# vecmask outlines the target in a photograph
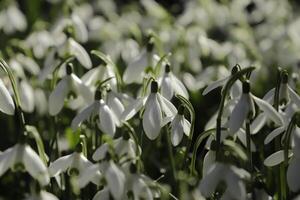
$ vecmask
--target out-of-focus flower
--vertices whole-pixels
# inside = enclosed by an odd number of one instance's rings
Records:
[[[0,111],[6,114],[10,115],[14,115],[15,111],[15,107],[14,102],[9,92],[6,88],[2,80],[0,78]]]
[[[50,181],[49,175],[47,169],[47,168],[41,159],[30,146],[26,144],[19,143],[14,146],[8,149],[1,154],[0,155],[0,176],[1,176],[10,168],[13,170],[22,170],[26,171],[34,178],[39,181],[39,183],[43,186],[47,185]]]
[[[0,12],[0,28],[7,34],[11,34],[17,31],[25,31],[25,30],[27,27],[27,23],[26,18],[24,15],[17,6],[17,5],[12,3],[6,8]]]
[[[60,80],[53,92],[50,94],[49,101],[49,114],[54,115],[58,114],[63,107],[64,103],[64,100],[70,92],[72,92],[84,99],[86,104],[88,104],[92,102],[93,96],[91,90],[84,84],[82,82],[72,71],[72,66],[68,64],[67,69],[67,75]]]
[[[126,121],[133,117],[138,111],[144,107],[143,122],[142,120],[144,130],[148,138],[152,140],[156,139],[158,136],[162,125],[162,121],[163,113],[167,117],[176,116],[177,111],[173,104],[159,93],[158,92],[158,84],[156,81],[152,81],[151,86],[151,94],[145,97],[140,97],[126,108],[122,114],[121,119]]]

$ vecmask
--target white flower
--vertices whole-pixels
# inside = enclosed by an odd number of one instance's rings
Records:
[[[117,124],[115,116],[113,112],[104,101],[101,96],[101,92],[97,90],[95,93],[95,98],[94,102],[81,111],[72,121],[71,126],[74,130],[75,129],[80,126],[81,123],[86,120],[90,118],[94,119],[94,116],[98,116],[97,121],[98,126],[100,130],[109,135],[114,136],[116,130],[116,126]]]
[[[149,96],[145,97],[140,97],[126,108],[122,114],[121,119],[126,121],[133,117],[142,107],[144,107],[143,122],[143,128],[148,138],[152,140],[156,139],[158,136],[162,125],[162,121],[163,113],[167,117],[176,116],[177,111],[173,104],[165,98],[160,94],[158,92],[158,85],[156,81],[152,81],[151,86],[151,92]]]
[[[139,56],[130,63],[129,64],[125,70],[123,77],[123,79],[126,84],[135,83],[135,82],[138,83],[142,82],[145,69],[148,67],[153,67],[155,66],[155,62],[159,59],[158,56],[153,54],[153,45],[154,45],[152,41],[151,40],[148,44],[147,49],[143,49],[140,53]]]
[[[92,166],[92,163],[84,156],[82,152],[78,151],[75,152],[69,155],[63,156],[59,158],[49,165],[49,173],[51,177],[57,176],[58,175],[67,171],[70,174],[68,175],[73,175],[80,176],[86,168]],[[92,180],[97,180],[96,178]]]
[[[81,78],[84,83],[89,86],[95,86],[97,82],[107,80],[105,79],[111,78],[107,83],[109,84],[112,89],[112,90],[117,91],[117,81],[115,72],[112,66],[108,64],[104,65],[100,65],[90,70],[81,77],[83,78]]]
[[[263,100],[257,97],[250,93],[250,87],[249,82],[244,82],[243,85],[243,93],[240,98],[233,110],[229,121],[229,131],[231,134],[235,133],[242,127],[244,122],[247,118],[252,119],[255,114],[254,101],[258,106],[261,111],[262,110],[266,118],[270,119],[278,125],[281,126],[285,123],[283,119],[280,115],[270,104]]]
[[[0,12],[0,27],[6,34],[10,34],[15,32],[18,31],[24,31],[27,27],[27,23],[26,18],[24,15],[16,5],[17,4],[11,3],[7,8]]]
[[[150,200],[154,199],[153,194],[148,184],[152,180],[146,176],[137,172],[137,169],[135,165],[133,164],[131,164],[129,168],[130,173],[127,176],[126,186],[126,190],[131,191],[132,191],[134,200],[143,199]]]
[[[49,101],[49,111],[50,115],[55,115],[59,113],[63,107],[64,103],[64,99],[67,97],[70,92],[73,92],[85,100],[87,104],[91,102],[92,102],[93,96],[91,90],[85,85],[82,82],[76,75],[72,73],[72,68],[69,64],[67,67],[67,75],[60,80],[53,92],[50,94]]]
[[[226,83],[232,76],[233,75],[237,72],[238,68],[237,66],[234,66],[231,71],[231,75],[227,76],[226,77],[216,81],[207,86],[202,93],[204,95],[208,94],[208,93],[217,88],[226,84]],[[236,81],[232,86],[230,93],[233,98],[236,98],[240,96],[241,92],[241,88],[239,82]]]
[[[69,37],[61,46],[57,47],[58,48],[57,50],[60,56],[62,57],[69,56],[71,55],[75,57],[81,65],[87,69],[89,69],[92,67],[92,63],[88,53],[86,51],[80,44],[73,39],[74,38]]]
[[[177,94],[178,94],[188,99],[189,97],[188,93],[185,87],[181,81],[170,71],[170,67],[168,63],[165,68],[165,73],[164,75],[159,82],[160,82],[161,88],[161,94],[166,98],[169,100],[173,97],[174,93]]]
[[[171,141],[173,145],[173,146],[177,146],[181,141],[183,137],[183,133],[184,134],[187,136],[189,136],[191,126],[189,121],[184,118],[184,106],[180,106],[177,113],[174,117],[164,118],[162,127],[163,126],[169,122],[171,121]]]
[[[112,149],[120,159],[120,162],[129,158],[134,159],[138,156],[136,151],[138,150],[136,149],[141,147],[137,147],[134,141],[130,138],[128,134],[124,134],[123,136],[113,140],[112,145],[112,147],[107,143],[102,144],[101,146],[97,148],[92,157],[94,161],[99,161],[103,160],[109,151],[111,147]]]
[[[92,200],[106,200],[112,198],[112,197],[111,195],[108,187],[106,187],[96,193]]]
[[[201,194],[205,197],[210,197],[217,188],[218,184],[222,181],[224,181],[227,187],[223,195],[222,194],[222,199],[246,200],[246,188],[243,179],[250,178],[250,174],[246,171],[244,170],[231,165],[220,163],[214,163],[210,168],[207,173],[203,178],[200,183],[199,187]]]
[[[15,107],[14,102],[9,92],[6,88],[2,80],[0,78],[0,111],[6,114],[10,115],[14,115],[15,111]]]
[[[14,146],[8,149],[1,154],[0,155],[0,176],[1,176],[10,168],[13,170],[25,170],[34,178],[39,181],[40,184],[44,186],[48,184],[50,180],[49,175],[47,169],[45,165],[38,155],[35,152],[29,145],[19,143]]]
[[[98,164],[95,164],[87,168],[85,172],[79,177],[79,185],[80,187],[84,187],[87,183],[93,179],[97,173],[99,174],[101,173],[106,181],[107,185],[107,187],[114,198],[115,199],[121,199],[124,194],[125,188],[125,175],[121,168],[115,164],[112,160],[108,160],[110,156],[107,156],[106,160]],[[104,195],[103,193],[99,193],[100,196]],[[95,184],[99,185],[99,182]],[[109,195],[107,192],[105,195]],[[102,199],[99,196],[98,199]]]

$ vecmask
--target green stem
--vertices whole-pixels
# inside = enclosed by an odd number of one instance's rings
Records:
[[[173,154],[171,141],[170,134],[170,133],[167,127],[166,128],[167,142],[168,148],[169,158],[171,163],[172,173],[175,183],[176,186],[177,182],[176,184],[177,181],[177,179],[176,170],[175,163]]]
[[[246,139],[247,147],[248,161],[249,161],[248,166],[248,170],[252,175],[253,169],[252,155],[251,148],[251,140],[250,125],[250,121],[248,118],[246,121]]]

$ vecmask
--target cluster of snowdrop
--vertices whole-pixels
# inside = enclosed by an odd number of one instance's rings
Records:
[[[239,0],[219,2],[203,0],[186,2],[184,10],[176,17],[154,0],[144,0],[121,7],[111,0],[76,1],[47,0],[47,4],[56,16],[47,23],[41,18],[31,25],[15,0],[0,1],[0,29],[7,40],[1,52],[0,67],[0,119],[7,130],[1,132],[0,166],[0,198],[48,200],[65,199],[121,200],[126,199],[233,199],[237,200],[256,199],[296,199],[300,191],[300,177],[297,170],[300,166],[300,123],[299,68],[299,19],[292,15],[290,2],[279,0],[262,2],[257,0]],[[200,99],[205,99],[217,94],[218,98],[212,100],[219,105],[209,120],[201,115],[210,111],[196,109]],[[263,95],[256,90],[274,87]],[[205,123],[203,132],[199,133],[200,121]],[[275,64],[289,68],[269,68]],[[273,77],[268,77],[269,73],[278,73]],[[1,188],[10,188],[13,192],[5,191]],[[261,83],[269,83],[261,88]],[[276,26],[276,31],[269,33]],[[20,32],[24,37],[19,38]]]

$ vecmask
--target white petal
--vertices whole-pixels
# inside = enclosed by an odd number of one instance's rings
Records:
[[[47,169],[45,165],[38,155],[35,152],[32,148],[27,145],[26,145],[25,149],[24,147],[23,161],[25,168],[31,176],[38,180],[39,181],[41,185],[45,186],[45,185],[49,184],[50,180],[50,178]]]
[[[62,172],[64,172],[71,166],[73,158],[73,154],[71,154],[59,158],[52,163],[50,164],[49,169],[49,173],[51,177],[55,176]]]
[[[0,176],[2,176],[14,163],[13,164],[14,160],[14,155],[16,150],[17,149],[13,147],[11,148],[10,148],[6,150],[0,154]]]
[[[26,29],[27,25],[26,17],[24,15],[16,6],[9,6],[9,8],[7,10],[7,14],[9,18],[9,22],[19,31],[24,31]]]
[[[93,102],[94,96],[90,88],[85,85],[75,74],[71,74],[72,81],[74,89],[77,93],[78,94],[83,97],[86,102],[86,104],[91,104],[89,103]]]
[[[143,50],[139,56],[131,63],[128,66],[125,70],[123,77],[124,82],[128,84],[135,82],[140,82],[142,79],[142,73],[147,66],[148,62],[147,59],[147,54],[148,54],[146,50]]]
[[[50,95],[49,100],[49,111],[50,115],[54,115],[58,114],[63,107],[64,103],[64,100],[68,93],[70,89],[70,84],[69,86],[70,81],[70,77],[66,76],[59,82],[54,90]]]
[[[88,69],[90,69],[92,67],[92,63],[90,58],[88,54],[84,48],[78,43],[73,39],[71,38],[68,39],[70,46],[70,53],[74,55],[80,63],[83,66]]]
[[[229,77],[225,77],[225,78],[218,80],[207,86],[203,92],[202,91],[202,95],[206,95],[207,94],[211,91],[218,87],[219,87],[225,84]]]
[[[114,136],[116,129],[116,125],[114,121],[113,114],[111,110],[109,108],[104,102],[103,100],[100,100],[99,114],[100,122],[98,124],[99,127],[103,132],[112,136]]]
[[[243,129],[239,129],[237,133],[237,136],[238,138],[242,143],[246,148],[247,146],[247,140],[245,131]],[[256,147],[251,138],[250,141],[251,151],[254,152],[256,151]]]
[[[174,119],[171,124],[171,141],[173,145],[173,146],[177,146],[181,141],[183,137],[183,116],[176,115]]]
[[[53,72],[55,68],[59,63],[59,61],[55,59],[55,55],[56,53],[55,49],[52,49],[47,55],[46,59],[45,57],[44,66],[42,70],[41,70],[38,78],[40,82],[44,81],[47,77],[49,74],[53,73]]]
[[[111,161],[110,161],[107,169],[105,172],[105,177],[112,195],[115,199],[121,199],[122,196],[124,192],[125,184],[125,176],[124,174],[118,166]]]
[[[203,162],[203,176],[206,176],[209,170],[215,162],[216,156],[216,152],[214,151],[208,151],[205,156]]]
[[[177,114],[177,110],[175,106],[168,100],[164,97],[158,93],[157,94],[157,98],[159,102],[159,103],[161,106],[162,110],[166,116],[175,116]]]
[[[264,161],[264,165],[270,167],[277,165],[283,162],[284,160],[284,152],[285,151],[282,150],[278,151],[274,153],[267,157]]]
[[[117,125],[120,125],[120,121],[121,115],[124,111],[125,109],[122,103],[121,102],[116,96],[113,91],[112,91],[108,93],[107,98],[107,104],[112,111],[116,119],[116,121],[115,121]]]
[[[227,178],[226,176],[226,181],[227,189],[225,189],[229,192],[232,199],[246,199],[246,191],[244,183],[240,179],[239,177],[232,173],[228,173]]]
[[[283,120],[281,116],[279,114],[270,104],[263,100],[258,98],[253,95],[251,95],[256,104],[258,105],[260,109],[264,112],[266,116],[279,125],[281,125],[283,124]]]
[[[293,158],[289,164],[287,171],[287,182],[290,190],[294,192],[295,192],[299,191],[300,187],[300,183],[299,179],[300,179],[299,173],[300,165],[300,160],[298,159]]]
[[[187,90],[183,84],[175,75],[171,74],[170,75],[172,79],[173,86],[175,93],[176,93],[186,98],[187,99],[189,99],[189,95]]]
[[[144,180],[140,177],[136,177],[134,178],[133,187],[133,191],[134,199],[138,199],[153,200],[153,196],[152,193],[147,185]]]
[[[122,114],[121,119],[122,121],[126,121],[130,119],[142,108],[145,103],[147,99],[145,98],[139,98],[135,100],[131,103],[131,104],[127,106]]]
[[[212,195],[221,179],[223,178],[222,176],[224,172],[223,171],[223,165],[218,163],[216,163],[212,165],[208,171],[208,173],[203,178],[200,183],[200,187],[199,185],[200,191],[204,197],[209,197]]]
[[[234,82],[234,83],[231,88],[230,91],[230,96],[234,99],[238,99],[242,93],[242,88],[240,82]]]
[[[166,75],[164,75],[162,79],[161,88],[161,93],[166,99],[170,100],[173,96],[174,92],[173,87],[170,76]]]
[[[0,111],[5,113],[9,115],[14,115],[15,109],[14,103],[12,98],[9,92],[6,88],[4,84],[0,78]]]
[[[104,144],[97,148],[92,157],[94,161],[98,161],[104,159],[109,148],[109,144],[108,143],[104,143]]]
[[[173,120],[174,117],[170,116],[171,117],[166,117],[162,119],[162,123],[161,127],[163,127],[169,123],[169,122]]]
[[[162,119],[162,115],[160,106],[157,99],[157,95],[152,93],[148,98],[147,102],[145,106],[145,109],[143,117],[143,127],[146,134],[149,139],[152,140],[156,139],[158,137],[161,127]]]
[[[27,82],[28,81],[22,80],[20,84],[19,90],[21,105],[22,109],[26,112],[33,112],[35,103],[35,99],[34,92],[32,88]]]
[[[78,41],[82,42],[86,42],[88,39],[88,34],[87,29],[84,23],[78,15],[74,14],[72,14],[71,18],[74,24],[74,26],[73,26],[75,30],[76,39],[78,39]]]
[[[250,125],[250,130],[251,134],[255,134],[259,132],[261,128],[265,125],[266,121],[266,118],[264,113],[260,113],[253,121]]]
[[[300,98],[298,94],[289,86],[288,87],[289,93],[292,100],[299,108],[300,106]]]
[[[41,199],[39,200],[59,200],[56,196],[50,193],[45,191],[41,191],[40,193]]]
[[[286,127],[282,126],[280,127],[279,127],[273,130],[272,132],[268,134],[264,141],[264,144],[268,144],[269,143],[276,137],[285,131]]]
[[[190,134],[191,125],[189,121],[184,118],[183,129],[186,136],[189,136]]]
[[[72,121],[71,126],[73,130],[77,129],[81,124],[82,122],[86,120],[90,117],[91,117],[94,111],[99,108],[98,104],[99,103],[95,102],[94,103],[87,107],[79,113],[76,116]]]
[[[110,199],[110,194],[108,188],[105,188],[101,190],[96,193],[92,200],[106,200]]]
[[[93,164],[85,169],[80,175],[78,179],[78,185],[80,188],[84,188],[90,181],[92,181],[96,184],[99,185],[100,183],[101,174],[99,170],[99,165],[97,164]]]
[[[242,95],[236,106],[234,108],[231,115],[229,122],[229,131],[232,135],[233,134],[239,130],[242,126],[249,112],[248,96],[245,96],[248,94],[242,94]]]

